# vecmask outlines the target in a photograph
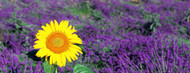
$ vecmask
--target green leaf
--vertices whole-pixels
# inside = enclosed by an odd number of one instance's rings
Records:
[[[94,73],[94,72],[90,70],[90,69],[85,66],[78,64],[77,64],[74,66],[73,73]]]
[[[56,65],[51,65],[50,66],[49,61],[44,61],[43,64],[44,69],[45,73],[54,73],[57,67]]]
[[[81,12],[85,14],[89,14],[91,10],[92,12],[92,9],[91,9],[88,2],[84,2],[79,6],[81,7],[79,7]]]
[[[28,24],[23,21],[21,25],[24,26],[28,26]]]
[[[31,50],[33,51],[29,51],[26,55],[30,58],[35,61],[41,61],[42,58],[37,57],[36,54],[38,51],[39,50]]]
[[[150,27],[150,29],[153,29],[154,28],[154,24],[151,24]]]
[[[91,14],[96,20],[99,19],[103,19],[101,11],[94,10],[90,13],[93,13]]]
[[[156,32],[156,28],[153,28],[153,32]]]
[[[3,73],[3,71],[0,67],[0,73]]]

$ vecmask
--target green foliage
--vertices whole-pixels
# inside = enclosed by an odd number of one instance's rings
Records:
[[[44,61],[43,64],[44,69],[45,73],[54,73],[57,67],[56,65],[51,65],[50,66],[49,61]]]
[[[80,6],[66,7],[65,10],[67,11],[72,15],[78,15],[82,17],[83,19],[88,18],[89,18],[90,14],[90,10],[88,6],[88,5],[81,4],[83,5],[81,6]]]
[[[100,11],[92,9],[89,3],[88,2],[84,2],[76,6],[71,7],[67,7],[64,9],[70,13],[72,14],[70,15],[79,15],[83,20],[87,20],[85,19],[88,18],[92,17],[96,20],[105,19],[102,17],[102,13]]]
[[[151,32],[156,32],[157,27],[160,26],[161,26],[160,19],[160,15],[157,13],[151,13],[148,11],[147,11],[142,7],[138,10],[143,14],[141,15],[145,18],[142,20],[146,22],[143,27],[145,30],[144,34],[151,34]]]
[[[112,45],[110,45],[106,47],[101,50],[105,52],[111,51],[112,47],[113,49]]]
[[[183,45],[181,44],[186,44],[189,48],[190,46],[190,40],[188,39],[175,36],[174,40],[176,41],[177,39],[178,44],[176,45],[181,46]],[[169,39],[167,40],[171,42],[172,41],[171,37],[173,36],[168,36]],[[190,53],[190,50],[187,52]],[[171,43],[170,45],[172,45]],[[183,48],[182,47],[182,49],[183,49]]]
[[[82,65],[78,64],[76,64],[73,69],[73,73],[95,73],[92,71],[88,68]]]
[[[24,43],[24,46],[30,46],[30,43],[27,41]],[[25,40],[27,40],[30,38],[27,36],[26,35]]]
[[[82,29],[84,27],[80,24],[76,26],[76,29]]]
[[[179,42],[178,44],[181,46],[182,44],[182,42],[188,46],[190,47],[190,40],[183,38],[178,38]]]
[[[102,16],[102,13],[100,11],[94,10],[91,12],[91,16],[93,16],[95,20],[104,19]]]
[[[154,33],[155,32],[157,27],[160,26],[161,26],[159,19],[160,15],[156,13],[153,13],[153,15],[152,22],[153,22],[150,27],[151,31],[152,29]]]
[[[187,29],[181,26],[179,26],[179,28],[180,32],[184,34],[185,32],[186,34]],[[180,34],[179,31],[178,33]]]
[[[0,67],[0,73],[3,73],[2,69]]]
[[[88,2],[83,2],[79,7],[81,12],[85,14],[89,14],[91,10],[92,12],[92,9],[91,9]]]
[[[15,33],[27,34],[32,31],[22,28],[25,27],[31,28],[31,27],[35,25],[30,25],[26,23],[25,22],[23,19],[17,18],[18,17],[17,13],[19,9],[17,6],[12,14],[11,12],[11,18],[7,20],[7,23],[10,23],[14,25],[11,25],[16,27],[16,29],[11,29],[7,30],[10,32],[8,33],[13,33],[14,32]],[[22,15],[21,14],[21,16],[22,16]],[[17,35],[18,34],[16,34],[16,35]]]
[[[140,7],[139,10],[143,15],[145,20],[146,21],[150,20],[148,19],[152,17],[152,16],[149,12],[144,9],[144,7]]]
[[[20,54],[18,57],[21,62],[24,62],[25,60],[25,58],[23,58],[27,55],[23,54]]]

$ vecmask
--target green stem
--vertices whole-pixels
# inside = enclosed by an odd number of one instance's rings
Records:
[[[57,65],[55,68],[55,73],[57,73]]]

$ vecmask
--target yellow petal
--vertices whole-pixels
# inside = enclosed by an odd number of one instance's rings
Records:
[[[65,20],[63,24],[63,27],[66,28],[68,27],[69,23],[69,21]]]
[[[61,32],[65,31],[65,28],[63,28],[64,26],[64,20],[60,22],[59,27],[60,31],[63,31]]]
[[[71,48],[70,46],[70,50],[76,55],[79,56],[78,52],[75,50],[74,49],[76,48]]]
[[[46,49],[47,53],[47,56],[50,56],[54,54],[53,52],[46,48],[47,50]]]
[[[63,21],[61,21],[59,26],[61,31],[64,32],[65,32],[68,26],[68,24],[69,24],[67,20]]]
[[[67,29],[67,31],[70,31],[72,27],[72,25],[70,25]]]
[[[53,56],[50,56],[50,59],[49,62],[51,66],[53,63]]]
[[[62,59],[61,57],[62,61],[62,64],[65,68],[66,62],[66,58],[64,54],[64,53],[61,55]]]
[[[68,51],[67,51],[64,53],[68,61],[68,62],[72,62],[70,57],[70,53],[69,55]]]
[[[45,61],[47,61],[48,56],[46,54]]]
[[[72,33],[77,32],[77,29],[76,31],[74,25],[72,30],[69,31]]]
[[[82,44],[82,40],[78,39],[70,39],[72,40],[68,40],[73,44],[75,43]]]
[[[61,66],[61,59],[60,54],[55,54],[57,61],[57,65],[60,66]]]
[[[71,31],[72,26],[71,24],[68,28],[67,27],[65,31],[66,35],[71,35],[72,34]]]
[[[46,24],[46,28],[45,26],[41,26],[47,35],[48,35],[52,32],[50,27],[49,24]],[[48,28],[48,26],[49,26],[49,27]]]
[[[41,49],[41,46],[36,44],[32,47],[34,47],[34,49]]]
[[[76,51],[82,54],[84,53],[80,50],[78,49],[77,49],[75,49]]]
[[[46,45],[44,41],[38,40],[33,43],[40,44],[42,45],[40,46],[45,46]]]
[[[74,57],[71,51],[69,50],[68,49],[68,54],[69,54],[73,61],[75,61]]]
[[[39,44],[36,44],[33,46],[35,50],[36,49],[47,48],[41,43],[37,43]]]
[[[50,65],[55,64],[55,63],[57,60],[55,54],[54,54],[50,56]]]
[[[77,60],[78,60],[78,59],[74,52],[70,49],[69,49],[71,54],[72,54],[73,59],[74,57],[74,61]]]
[[[71,44],[73,45],[70,45],[72,48],[81,50],[82,49],[78,46]]]
[[[56,31],[60,31],[59,30],[58,22],[55,20],[54,19],[55,27]]]
[[[40,36],[44,36],[47,37],[48,34],[44,31],[42,30],[38,30],[38,33],[36,33]]]
[[[54,54],[52,55],[53,59],[53,63],[54,65],[57,60],[57,58],[56,54]]]
[[[42,58],[43,57],[47,54],[46,49],[40,49],[36,54],[37,57],[41,57]]]
[[[49,30],[48,29],[48,28],[42,25],[41,28],[45,31]]]
[[[69,37],[67,38],[74,40],[78,40],[83,41],[77,36],[79,35],[73,34],[72,35],[68,35]]]
[[[46,22],[46,27],[48,30],[46,31],[52,32],[52,30],[51,26],[47,23]]]
[[[45,43],[46,39],[44,36],[36,36],[37,39],[41,41],[44,41]]]
[[[55,31],[55,26],[52,20],[50,23],[50,24],[52,31]]]
[[[46,48],[46,43],[44,41],[38,40],[34,42],[36,44],[32,47],[34,47],[34,49]]]

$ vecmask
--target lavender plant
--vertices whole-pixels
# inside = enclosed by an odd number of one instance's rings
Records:
[[[78,31],[76,34],[83,40],[83,45],[78,45],[83,48],[83,55],[80,56],[78,61],[74,61],[73,63],[67,64],[64,68],[58,67],[58,72],[66,72],[70,73],[79,69],[75,67],[84,67],[84,71],[86,67],[87,67],[97,73],[122,73],[145,72],[179,72],[186,73],[190,72],[190,35],[189,31],[190,27],[189,19],[190,10],[189,6],[190,1],[186,0],[118,0],[120,1],[112,0],[73,0],[69,1],[61,0],[2,0],[0,3],[0,30],[2,34],[0,40],[0,61],[0,72],[4,73],[11,72],[22,73],[20,72],[29,73],[44,73],[44,65],[40,58],[33,56],[33,60],[28,58],[32,56],[27,55],[27,53],[34,53],[35,55],[35,50],[32,52],[36,32],[40,29],[40,27],[51,20],[55,19],[59,22],[62,20],[69,20],[71,25],[74,25]],[[78,63],[83,65],[77,65]]]

